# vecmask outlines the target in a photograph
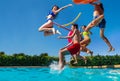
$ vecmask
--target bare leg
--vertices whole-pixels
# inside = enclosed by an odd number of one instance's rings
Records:
[[[52,31],[53,27],[48,27],[50,28],[42,28],[43,31]]]
[[[76,53],[74,56],[73,54],[74,60],[75,62],[72,64],[77,64],[78,62]]]
[[[83,59],[86,65],[87,61],[86,57],[81,56],[80,53],[81,49],[79,52],[76,52],[78,53],[74,55],[75,62],[72,64],[77,64],[78,63],[77,56],[79,59]]]
[[[53,26],[53,22],[50,20],[44,24],[40,27],[39,28],[38,30],[41,31],[47,31],[52,30]]]
[[[87,54],[91,54],[92,57],[93,55],[93,51],[89,50],[91,49],[86,48],[86,46],[81,46],[81,50],[82,52],[86,52]]]
[[[81,41],[80,44],[80,45],[84,45],[85,43],[85,45],[89,44],[91,40],[88,38],[89,39],[85,38],[87,39],[83,38],[85,39]]]
[[[91,49],[85,48],[87,53],[90,54],[91,54],[92,57],[93,55],[93,51],[89,50]]]
[[[53,35],[53,32],[51,31],[44,31],[44,36],[48,36]]]
[[[100,23],[100,22],[104,17],[104,15],[100,15],[100,16],[89,23],[86,28],[85,31],[88,31],[92,28]]]
[[[86,47],[90,42],[92,40],[88,39],[85,39],[80,42],[81,46],[81,51],[85,52],[89,54],[91,54],[91,56],[93,56],[93,52],[87,48]]]
[[[109,52],[112,51],[116,50],[112,47],[112,46],[108,39],[104,36],[104,28],[101,28],[100,31],[100,36],[109,47]]]
[[[71,60],[75,60],[74,56],[72,56]]]
[[[64,66],[64,55],[69,53],[69,50],[68,52],[67,48],[60,50],[59,55],[59,64],[61,70]]]
[[[78,63],[77,56],[79,56],[80,52],[80,50],[77,52],[78,53],[73,56],[75,61],[73,64],[77,64]]]
[[[83,59],[86,65],[87,61],[86,57],[80,56],[82,55],[78,55],[76,56],[80,59]]]

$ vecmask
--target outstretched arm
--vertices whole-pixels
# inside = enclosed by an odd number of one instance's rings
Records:
[[[59,36],[58,38],[60,39],[64,39],[73,38],[73,37],[75,34],[76,30],[74,30],[72,34],[73,35],[67,36]]]
[[[64,49],[70,46],[71,44],[72,46],[72,42],[69,43],[64,47],[60,49]]]
[[[55,12],[57,13],[66,8],[70,6],[72,6],[72,4],[68,4],[68,5],[62,7]]]
[[[69,31],[71,31],[71,29],[67,28],[66,27],[59,24],[55,22],[52,22],[59,27],[63,28]]]

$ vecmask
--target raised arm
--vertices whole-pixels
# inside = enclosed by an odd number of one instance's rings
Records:
[[[67,28],[66,27],[59,24],[55,22],[52,22],[59,27],[63,28],[69,31],[71,31],[71,29]]]
[[[72,4],[68,4],[68,5],[62,7],[55,12],[57,13],[66,8],[72,6]]]

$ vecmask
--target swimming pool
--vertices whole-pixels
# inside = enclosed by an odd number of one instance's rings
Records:
[[[59,72],[55,71],[51,71],[51,69],[49,68],[31,68],[25,67],[19,68],[20,67],[16,68],[0,68],[0,81],[120,81],[120,69],[95,69],[79,68],[72,68],[66,67],[63,71]]]

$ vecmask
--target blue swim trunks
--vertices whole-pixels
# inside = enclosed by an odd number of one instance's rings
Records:
[[[51,21],[54,20],[50,18],[46,20],[47,23],[50,19]]]
[[[99,28],[105,28],[106,24],[106,20],[103,18],[101,22],[97,25]],[[95,16],[94,19],[95,19],[99,16]]]

